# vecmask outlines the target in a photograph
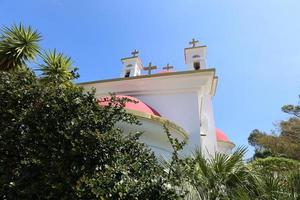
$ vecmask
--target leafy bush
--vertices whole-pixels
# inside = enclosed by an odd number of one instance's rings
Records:
[[[276,174],[277,175],[284,174],[292,171],[299,170],[300,170],[300,163],[299,161],[286,158],[278,157],[266,157],[268,158],[260,159],[255,159],[252,163],[251,161],[251,166],[256,170],[260,172],[265,174],[266,173],[270,175]]]
[[[132,134],[125,137],[120,130],[114,128],[115,123],[119,121],[126,123],[137,123],[136,117],[126,113],[123,107],[126,100],[111,100],[120,102],[113,106],[99,107],[93,93],[84,93],[80,87],[63,87],[59,85],[41,84],[34,74],[29,72],[20,72],[14,73],[0,72],[0,188],[0,198],[5,199],[134,199],[138,198],[155,199],[174,199],[179,198],[168,179],[167,175],[159,165],[154,155],[145,145],[138,142],[139,134]]]

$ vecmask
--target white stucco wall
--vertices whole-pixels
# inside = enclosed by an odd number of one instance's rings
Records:
[[[200,146],[200,115],[198,111],[199,104],[198,97],[196,92],[192,92],[188,93],[173,93],[169,94],[149,95],[145,95],[135,96],[159,112],[161,116],[175,123],[184,129],[189,135],[189,139],[184,151],[185,154],[190,154],[193,149]]]
[[[212,101],[212,97],[208,95],[207,95],[203,97],[202,98],[202,109],[201,128],[201,133],[206,136],[201,137],[202,140],[201,145],[202,152],[208,157],[210,156],[214,156],[214,155],[217,150],[217,145],[216,130],[214,116]]]

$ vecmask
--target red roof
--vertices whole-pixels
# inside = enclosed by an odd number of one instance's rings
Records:
[[[161,116],[157,111],[148,105],[137,98],[131,96],[117,95],[115,96],[120,99],[125,98],[127,98],[136,102],[138,103],[131,102],[127,102],[125,105],[125,109],[135,110],[137,111],[146,113],[158,116]],[[103,106],[107,106],[110,100],[110,96],[106,96],[99,99],[99,105]]]
[[[221,129],[216,128],[216,133],[217,141],[229,142],[229,140],[227,136],[226,137],[225,133],[220,130]]]

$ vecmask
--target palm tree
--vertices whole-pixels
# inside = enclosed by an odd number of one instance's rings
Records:
[[[261,195],[256,199],[261,200],[267,200],[271,199],[282,200],[299,200],[300,198],[300,171],[295,170],[295,171],[286,172],[282,172],[286,175],[273,175],[266,173],[260,175],[259,187],[261,192]]]
[[[299,200],[300,198],[300,169],[299,169],[296,171],[291,172],[289,176],[288,177],[288,182],[287,180],[288,186],[288,188],[290,192],[291,196],[291,198],[292,198]]]
[[[26,66],[26,62],[34,59],[39,51],[39,47],[38,43],[41,39],[41,35],[35,30],[30,27],[26,27],[21,24],[19,25],[14,25],[10,28],[11,27],[3,27],[1,31],[0,40],[0,70],[5,71],[9,71],[19,69]]]
[[[73,63],[70,57],[66,56],[62,53],[58,52],[54,49],[53,51],[49,51],[44,53],[45,54],[41,54],[41,57],[43,62],[44,63],[39,65],[39,70],[42,72],[41,75],[42,76],[41,81],[49,83],[69,84],[71,80],[72,80],[78,77],[78,74],[76,73],[77,69],[76,67],[73,67]]]
[[[277,157],[268,157],[268,158],[252,160],[249,164],[253,170],[255,170],[259,176],[259,182],[260,196],[256,199],[263,200],[275,199],[278,200],[300,200],[300,162],[295,160],[285,158]]]
[[[246,148],[239,148],[231,155],[216,153],[214,157],[210,158],[204,158],[200,150],[196,150],[193,155],[193,157],[187,159],[186,166],[187,172],[186,176],[187,176],[191,186],[198,192],[194,199],[208,200],[237,199],[246,199],[246,196],[256,196],[257,192],[257,178],[254,173],[247,165],[243,160],[243,157],[246,151]]]

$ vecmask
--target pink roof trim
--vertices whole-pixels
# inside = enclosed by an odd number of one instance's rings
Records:
[[[229,140],[227,136],[226,137],[225,133],[220,130],[221,129],[216,128],[216,133],[217,141],[229,142]]]
[[[154,109],[137,98],[130,96],[120,95],[116,95],[116,97],[120,99],[125,98],[127,98],[136,102],[138,103],[131,102],[127,102],[125,105],[125,109],[129,109],[134,110],[141,112],[147,113],[158,116],[162,116]],[[110,99],[110,96],[106,96],[99,99],[99,105],[103,106],[107,106]]]

